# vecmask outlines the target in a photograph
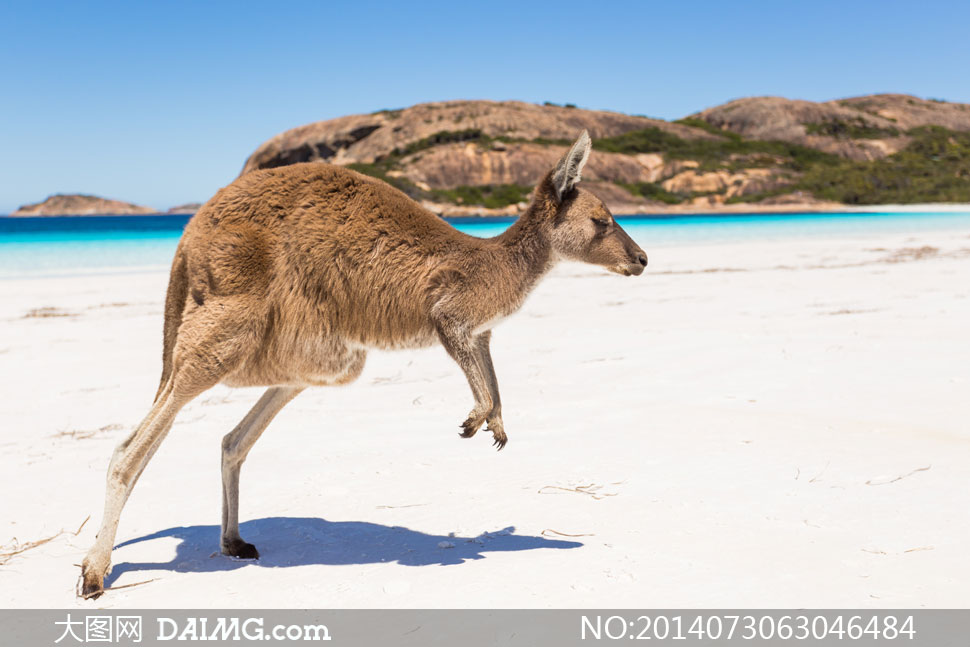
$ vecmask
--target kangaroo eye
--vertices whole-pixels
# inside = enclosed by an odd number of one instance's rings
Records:
[[[609,224],[609,219],[601,218],[592,218],[594,224],[599,227],[607,227]]]

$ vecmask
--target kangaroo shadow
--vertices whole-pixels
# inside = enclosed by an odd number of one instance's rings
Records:
[[[484,558],[487,552],[521,551],[547,548],[568,549],[581,547],[583,543],[514,534],[514,527],[473,537],[431,535],[399,526],[390,526],[358,521],[329,521],[319,518],[293,517],[270,517],[243,522],[239,531],[246,540],[256,545],[260,553],[259,560],[240,560],[219,554],[220,527],[213,525],[171,528],[123,542],[116,549],[142,542],[171,537],[181,540],[171,561],[164,563],[144,563],[122,562],[115,565],[104,583],[109,586],[125,573],[141,571],[208,572],[233,570],[251,565],[276,568],[310,565],[343,565],[393,562],[408,566],[453,565]]]

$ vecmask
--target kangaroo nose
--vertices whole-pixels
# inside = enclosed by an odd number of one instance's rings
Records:
[[[644,252],[640,252],[637,259],[642,266],[645,267],[647,266],[648,262],[647,256]]]

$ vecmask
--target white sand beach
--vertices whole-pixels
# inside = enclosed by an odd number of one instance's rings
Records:
[[[562,265],[539,287],[520,313],[496,329],[492,346],[503,395],[508,447],[496,453],[486,432],[466,441],[456,433],[473,400],[461,372],[440,348],[420,352],[372,353],[360,381],[345,388],[307,390],[279,415],[249,456],[241,478],[242,535],[262,552],[258,563],[219,556],[220,440],[258,398],[261,391],[215,388],[187,406],[138,484],[122,516],[109,586],[121,587],[92,602],[75,598],[78,566],[100,523],[105,471],[112,449],[146,413],[160,373],[162,308],[167,272],[0,280],[0,355],[3,421],[0,436],[0,554],[55,536],[0,563],[0,604],[4,607],[827,607],[965,607],[970,601],[970,487],[970,230],[839,238],[820,238],[646,248],[651,265],[641,278],[624,278],[585,266]]]

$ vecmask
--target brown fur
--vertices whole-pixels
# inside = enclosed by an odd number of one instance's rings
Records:
[[[515,312],[545,273],[562,257],[596,264],[625,275],[641,274],[647,258],[594,195],[575,187],[590,149],[586,133],[539,185],[528,209],[506,232],[492,239],[479,239],[460,232],[385,183],[344,168],[318,162],[250,172],[218,192],[188,224],[176,252],[166,300],[162,376],[154,407],[139,428],[117,449],[109,469],[105,516],[98,540],[84,561],[84,596],[100,595],[120,512],[137,477],[166,434],[177,411],[192,398],[216,384],[271,387],[242,422],[223,440],[223,553],[241,557],[258,557],[256,549],[238,536],[238,476],[244,457],[275,414],[306,386],[347,384],[361,374],[367,350],[415,348],[441,343],[466,374],[476,402],[460,434],[470,438],[486,421],[500,450],[506,443],[498,386],[489,352],[490,330],[499,321]]]

